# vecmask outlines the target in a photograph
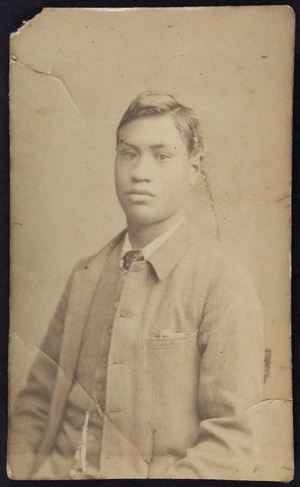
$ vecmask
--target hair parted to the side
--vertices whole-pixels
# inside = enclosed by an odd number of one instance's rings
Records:
[[[203,142],[200,126],[200,122],[191,108],[185,106],[177,101],[173,95],[151,91],[147,91],[139,94],[131,103],[122,117],[117,129],[117,144],[119,131],[124,125],[136,119],[147,116],[160,116],[169,114],[172,116],[174,124],[181,136],[187,148],[189,154],[193,156],[198,154],[202,154]]]

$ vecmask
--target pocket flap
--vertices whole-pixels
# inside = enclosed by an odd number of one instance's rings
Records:
[[[184,347],[189,348],[194,347],[198,345],[198,337],[199,333],[197,329],[197,331],[191,334],[186,334],[183,338],[182,336],[178,337],[170,338],[149,338],[145,339],[145,348],[151,350],[155,350],[160,349],[164,350],[169,349],[183,348]]]

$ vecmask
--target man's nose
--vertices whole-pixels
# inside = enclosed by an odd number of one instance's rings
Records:
[[[154,176],[154,167],[152,159],[149,155],[141,155],[135,165],[131,175],[132,179],[134,182],[143,181],[149,181],[153,180]]]

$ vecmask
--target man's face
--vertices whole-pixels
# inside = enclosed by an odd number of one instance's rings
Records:
[[[117,196],[129,222],[143,226],[152,225],[174,217],[181,212],[188,189],[194,181],[199,168],[196,158],[190,157],[185,144],[170,115],[149,116],[134,120],[125,125],[120,129],[115,162],[115,179]]]

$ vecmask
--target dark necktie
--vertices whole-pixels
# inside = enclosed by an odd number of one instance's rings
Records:
[[[141,250],[132,250],[127,252],[126,253],[123,257],[123,268],[127,270],[128,270],[133,262],[139,261],[143,261],[145,259]]]

